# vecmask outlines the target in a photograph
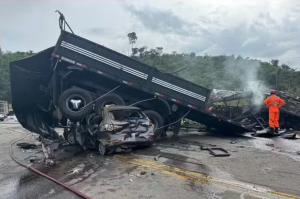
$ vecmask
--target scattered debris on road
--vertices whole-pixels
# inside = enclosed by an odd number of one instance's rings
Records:
[[[41,162],[41,158],[38,158],[37,156],[35,157],[30,158],[29,162],[30,161],[32,163],[34,163]]]
[[[218,147],[210,147],[212,148],[208,147],[203,147],[202,145],[201,150],[208,150],[210,154],[216,157],[223,157],[230,156],[230,153],[226,150],[222,148]],[[217,153],[214,151],[221,151],[224,153]]]
[[[274,147],[274,144],[272,143],[266,143],[265,145],[267,146]]]
[[[158,161],[158,159],[159,159],[161,155],[160,154],[154,157],[155,162],[156,161]]]
[[[144,175],[148,172],[143,171],[141,171],[141,175]]]
[[[183,140],[182,140],[180,141],[179,142],[179,143],[184,144],[188,144],[188,142]]]
[[[233,144],[236,144],[238,142],[233,141],[229,143]]]
[[[300,155],[300,151],[297,151],[297,155]]]
[[[38,146],[36,144],[23,142],[21,143],[17,143],[16,145],[23,149],[28,149],[35,148]]]
[[[279,147],[274,147],[276,148],[272,148],[271,151],[276,152],[283,152],[283,150]]]
[[[288,133],[284,134],[280,136],[281,138],[290,139],[296,139],[296,134],[294,133]]]

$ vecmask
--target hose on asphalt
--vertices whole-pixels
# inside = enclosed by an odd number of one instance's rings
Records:
[[[54,182],[68,190],[74,193],[82,198],[87,199],[92,199],[92,198],[71,187],[49,176],[44,173],[41,172],[36,169],[30,165],[26,165],[19,161],[14,157],[13,152],[12,146],[17,142],[25,138],[25,137],[30,134],[26,134],[25,136],[12,142],[10,145],[10,155],[11,159],[15,161],[18,164],[36,173],[45,178]]]

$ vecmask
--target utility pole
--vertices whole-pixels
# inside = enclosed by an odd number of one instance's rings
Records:
[[[276,80],[275,85],[277,91],[278,89],[278,71],[280,70],[277,70],[276,73]]]

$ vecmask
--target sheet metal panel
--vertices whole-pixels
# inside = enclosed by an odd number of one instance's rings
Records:
[[[86,65],[86,69],[96,72],[98,70],[116,76],[116,79],[122,79],[126,81],[131,82],[141,87],[145,87],[148,89],[167,95],[169,100],[175,99],[193,105],[204,108],[206,103],[207,97],[209,96],[210,90],[170,74],[163,73],[154,68],[137,61],[131,58],[100,45],[73,34],[63,31],[60,37],[54,52],[54,53],[59,55],[61,59],[62,56],[80,63]]]

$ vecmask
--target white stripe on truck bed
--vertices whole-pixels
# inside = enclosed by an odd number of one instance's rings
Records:
[[[199,100],[204,101],[206,100],[206,97],[202,96],[198,94],[187,90],[177,86],[164,81],[154,77],[152,79],[153,84],[154,83],[160,85],[178,92],[189,96]]]
[[[73,51],[91,58],[100,62],[104,63],[113,67],[124,71],[128,73],[136,76],[146,80],[148,77],[148,75],[146,74],[131,68],[116,62],[101,56],[86,50],[69,43],[62,41],[61,46],[68,49]]]
[[[146,80],[148,79],[148,75],[144,73],[126,66],[99,55],[69,43],[64,41],[63,40],[60,46],[78,53],[93,59],[106,64],[115,68],[121,70],[138,77]],[[157,78],[153,77],[152,82],[159,85],[173,90],[191,97],[199,100],[204,101],[206,100],[206,97],[190,91],[177,86],[164,81]]]

